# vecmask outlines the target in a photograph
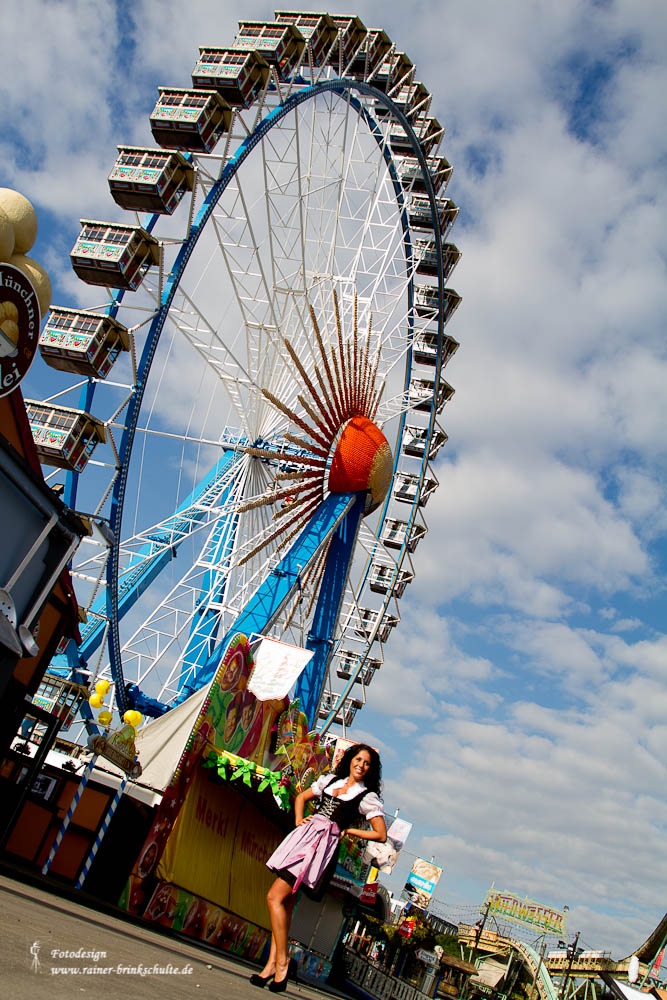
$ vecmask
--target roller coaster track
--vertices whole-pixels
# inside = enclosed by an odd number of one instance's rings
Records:
[[[475,941],[475,951],[508,955],[512,953],[518,956],[533,979],[540,1000],[559,1000],[561,987],[555,985],[552,976],[556,976],[560,980],[567,974],[573,988],[567,990],[570,998],[579,989],[574,985],[577,981],[598,979],[603,972],[618,978],[627,979],[630,961],[635,954],[639,960],[639,980],[644,979],[648,974],[651,963],[667,939],[667,913],[643,944],[630,955],[618,961],[613,960],[609,954],[584,952],[571,962],[565,953],[547,955],[543,960],[532,946],[493,931],[484,931],[476,941],[476,927],[460,924],[458,934],[459,942],[472,946]]]
[[[634,952],[641,962],[650,963],[655,957],[659,949],[664,946],[667,935],[667,912],[652,933],[641,946],[641,947]],[[631,955],[624,961],[629,961]]]
[[[592,979],[599,978],[601,972],[605,972],[616,977],[627,978],[631,956],[617,961],[613,960],[609,955],[588,955],[584,954],[572,962],[569,975],[573,979]],[[571,963],[567,957],[557,958],[548,956],[545,960],[547,967],[551,974],[564,975]],[[648,973],[648,964],[640,961],[639,970],[640,978]]]
[[[535,949],[529,945],[515,940],[511,940],[511,946],[514,952],[523,960],[533,977],[540,1000],[558,1000],[558,993],[546,966]]]
[[[558,990],[552,979],[547,966],[533,947],[515,939],[503,936],[494,931],[483,931],[478,939],[475,927],[460,924],[458,930],[458,937],[459,943],[471,946],[475,941],[475,950],[479,952],[493,953],[508,956],[512,953],[517,956],[526,968],[534,982],[534,989],[530,995],[532,1000],[559,1000]]]

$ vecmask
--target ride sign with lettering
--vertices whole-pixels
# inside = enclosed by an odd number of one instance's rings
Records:
[[[37,294],[31,282],[21,270],[7,263],[0,263],[0,397],[8,394],[14,390],[22,380],[31,366],[36,350],[41,320]]]
[[[492,888],[488,891],[485,902],[489,909],[489,912],[515,922],[537,927],[543,931],[564,937],[566,933],[566,917],[564,912],[547,907],[527,898],[522,898],[510,892],[501,892]]]

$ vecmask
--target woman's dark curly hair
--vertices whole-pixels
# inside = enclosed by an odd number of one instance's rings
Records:
[[[351,760],[363,749],[370,754],[370,766],[364,779],[364,783],[368,790],[380,795],[382,783],[382,767],[378,751],[365,744],[356,744],[346,750],[343,754],[334,772],[337,778],[348,778],[350,771]]]

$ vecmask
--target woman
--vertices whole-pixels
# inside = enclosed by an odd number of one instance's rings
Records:
[[[308,789],[298,794],[294,802],[296,827],[278,846],[266,864],[277,876],[266,896],[272,932],[271,947],[267,962],[261,973],[250,977],[252,984],[262,987],[268,983],[272,993],[285,991],[288,976],[291,972],[287,948],[290,922],[297,891],[301,886],[320,894],[334,868],[342,832],[364,840],[385,842],[386,838],[383,806],[379,796],[381,781],[381,764],[378,752],[363,743],[349,748],[343,755],[334,773],[322,776]],[[318,812],[304,819],[304,805],[315,797],[320,799]],[[361,830],[351,825],[362,817],[371,823],[371,830]]]
[[[237,752],[244,738],[245,734],[240,725],[244,696],[243,692],[238,691],[228,703],[225,714],[224,735],[224,745],[227,750],[233,753]]]

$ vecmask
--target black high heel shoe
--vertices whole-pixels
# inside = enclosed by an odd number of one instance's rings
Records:
[[[298,982],[297,975],[297,966],[295,958],[290,958],[286,975],[283,980],[277,981],[274,977],[273,982],[269,983],[269,991],[276,993],[285,991],[289,979],[293,980],[295,984]]]
[[[263,977],[257,973],[253,973],[249,978],[250,983],[255,986],[262,988],[271,982],[273,978],[273,974],[271,974],[267,977]]]

